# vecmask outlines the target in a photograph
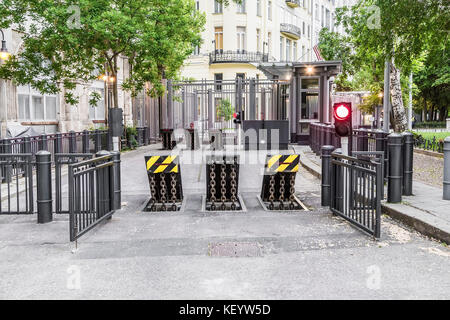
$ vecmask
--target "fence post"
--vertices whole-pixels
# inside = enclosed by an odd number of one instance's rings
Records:
[[[114,165],[113,168],[113,179],[110,179],[114,182],[114,186],[113,209],[116,210],[120,210],[121,208],[121,167],[120,152],[112,152]]]
[[[368,130],[364,128],[363,127],[360,131],[360,139],[362,140],[361,143],[361,147],[362,149],[357,151],[369,151],[368,148]]]
[[[101,134],[99,130],[97,128],[94,132],[94,139],[95,151],[96,153],[100,152],[102,148],[101,141]]]
[[[74,131],[73,130],[69,132],[69,153],[75,153],[77,152],[76,143],[76,135]]]
[[[59,154],[62,153],[62,134],[58,132],[58,133],[55,134],[54,148],[54,152],[55,154]]]
[[[97,179],[98,201],[98,209],[97,214],[98,214],[97,218],[100,218],[110,211],[110,207],[113,200],[114,193],[112,189],[112,182],[110,185],[110,177],[112,177],[111,172],[111,167],[105,167],[97,171]],[[111,155],[111,153],[105,150],[102,150],[96,153],[97,158]]]
[[[450,200],[450,137],[446,137],[444,141],[444,171],[443,192],[443,199],[446,200]]]
[[[112,131],[109,129],[107,129],[106,132],[106,147],[108,151],[113,151],[114,147],[113,148],[113,143],[112,139],[113,139],[112,135]]]
[[[8,183],[10,183],[12,179],[12,166],[10,165],[6,165],[3,167],[5,172],[3,173],[2,171],[2,178],[3,182]],[[12,148],[11,141],[8,139],[4,139],[3,142],[3,153],[8,154],[12,154]]]
[[[256,120],[256,88],[255,79],[250,79],[249,84],[249,95],[250,93],[249,102],[249,119],[247,120]]]
[[[48,144],[47,135],[45,134],[41,134],[40,137],[38,144],[38,151],[39,151],[43,150],[48,151]]]
[[[388,203],[400,203],[402,200],[402,185],[403,171],[402,164],[403,166],[402,149],[402,135],[397,133],[393,133],[388,136],[389,163],[388,186]]]
[[[413,138],[413,134],[409,132],[402,133],[404,141],[403,148],[403,195],[408,196],[412,196],[413,194],[413,156],[414,158],[413,151],[414,147],[413,145],[414,141]]]
[[[26,153],[31,154],[31,139],[29,135],[25,135],[23,141],[24,141],[23,144],[24,142],[23,152]]]
[[[51,166],[51,153],[45,150],[42,150],[36,153],[37,179],[37,207],[38,223],[40,224],[47,223],[52,221],[52,199]]]
[[[332,186],[331,189],[334,190],[334,194],[331,195],[331,204],[334,200],[335,208],[342,213],[344,200],[344,188],[343,171],[343,167],[340,165],[336,165],[330,164],[332,168],[331,181]],[[342,155],[342,149],[338,148],[331,154],[335,153],[341,155]]]
[[[331,203],[331,155],[334,149],[334,147],[330,145],[326,145],[322,147],[322,181],[321,204],[323,206],[329,206]]]
[[[89,149],[89,132],[88,130],[84,130],[82,133],[82,153],[87,154],[88,154],[90,150]]]

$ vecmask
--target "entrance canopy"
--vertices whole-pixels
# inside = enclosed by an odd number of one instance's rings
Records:
[[[271,79],[290,80],[293,75],[304,76],[320,76],[325,75],[329,78],[337,75],[341,72],[342,66],[342,61],[319,61],[317,62],[275,62],[261,63],[257,65],[258,69],[264,72],[267,78]]]
[[[298,62],[284,63],[278,62],[270,63],[260,63],[257,67],[270,79],[290,82],[289,99],[289,113],[288,117],[290,121],[291,142],[297,142],[303,144],[308,144],[310,137],[310,125],[317,122],[328,123],[332,121],[331,112],[331,95],[333,78],[341,72],[342,66],[342,61],[321,61],[317,62]]]

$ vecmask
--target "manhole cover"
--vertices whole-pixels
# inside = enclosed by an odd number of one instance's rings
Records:
[[[209,256],[232,257],[258,257],[262,256],[262,252],[261,247],[258,243],[238,242],[229,242],[225,243],[211,243],[209,246]]]

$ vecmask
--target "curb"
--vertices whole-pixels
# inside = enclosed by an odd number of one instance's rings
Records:
[[[439,153],[437,152],[421,149],[414,148],[414,153],[420,154],[442,159],[444,158],[444,154]]]
[[[424,235],[435,239],[450,245],[450,233],[436,227],[416,217],[411,216],[397,210],[386,205],[388,204],[381,202],[382,213],[387,215],[396,220],[412,228],[418,232]],[[315,176],[319,179],[321,179],[321,173],[310,160],[306,158],[306,156],[302,151],[300,159],[301,165],[309,172]],[[307,160],[302,162],[302,158]],[[412,211],[415,208],[411,208]]]
[[[415,230],[424,235],[435,239],[450,245],[450,233],[436,227],[420,219],[406,214],[387,205],[382,203],[382,213],[387,215],[396,220],[401,222],[406,225],[413,228]]]

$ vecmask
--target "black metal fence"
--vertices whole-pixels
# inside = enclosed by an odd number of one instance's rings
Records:
[[[95,155],[91,154],[78,154],[55,154],[54,158],[55,166],[55,213],[58,214],[69,213],[68,200],[69,197],[67,188],[68,186],[68,176],[66,170],[68,170],[68,165],[76,163],[86,160],[90,159]]]
[[[377,238],[380,238],[381,222],[381,202],[384,192],[383,164],[382,157],[377,160],[364,160],[353,157],[345,156],[334,152],[331,156],[331,203],[330,208],[333,213],[342,217],[360,229]]]
[[[436,139],[436,136],[431,139],[427,139],[420,135],[415,134],[417,135],[414,135],[414,147],[435,152],[442,153],[444,152],[444,140],[442,139]]]
[[[34,212],[33,167],[33,158],[32,154],[22,154],[18,155],[8,154],[0,154],[0,173],[1,179],[4,183],[0,185],[0,214],[33,214]]]
[[[116,190],[114,175],[114,162],[113,155],[106,155],[89,160],[69,165],[68,181],[69,189],[69,207],[70,241],[74,241],[103,221],[111,217],[115,211],[114,196]]]

